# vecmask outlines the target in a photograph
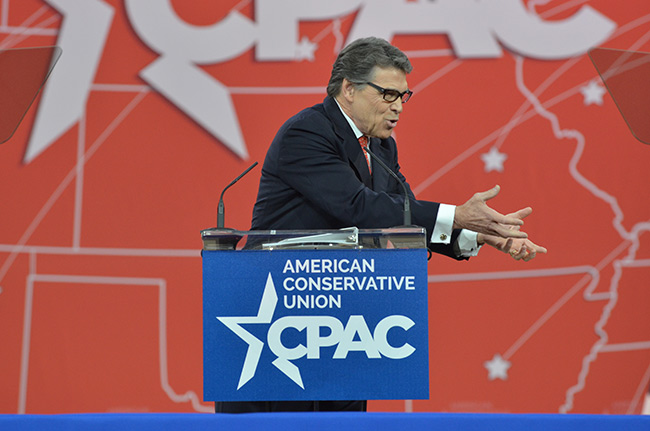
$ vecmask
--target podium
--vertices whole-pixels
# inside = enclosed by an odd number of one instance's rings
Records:
[[[388,229],[350,229],[313,231],[239,231],[227,229],[209,229],[202,231],[204,396],[204,401],[258,401],[392,399],[429,399],[428,342],[427,254],[425,229],[416,227]]]

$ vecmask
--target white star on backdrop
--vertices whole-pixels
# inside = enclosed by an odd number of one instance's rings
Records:
[[[296,46],[296,60],[308,60],[312,63],[315,59],[314,53],[318,46],[316,43],[311,42],[308,38],[304,36],[301,40]]]
[[[589,84],[580,88],[580,92],[581,92],[584,98],[583,102],[585,106],[591,105],[592,104],[603,105],[603,97],[608,91],[596,81],[592,80]]]
[[[480,156],[485,164],[485,168],[484,169],[486,173],[495,170],[499,172],[503,172],[504,168],[503,164],[508,157],[505,153],[501,153],[496,147],[492,147],[487,153],[484,153]]]
[[[508,370],[511,366],[511,362],[504,359],[501,355],[497,353],[491,360],[484,362],[484,366],[488,371],[488,379],[491,381],[496,379],[507,380],[508,378]]]

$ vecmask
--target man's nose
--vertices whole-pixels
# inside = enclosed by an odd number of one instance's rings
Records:
[[[403,108],[403,103],[401,97],[398,97],[391,105],[391,110],[399,114],[400,113],[402,112]]]

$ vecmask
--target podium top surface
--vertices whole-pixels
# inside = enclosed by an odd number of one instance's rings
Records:
[[[337,230],[288,230],[244,231],[213,228],[202,230],[201,235],[203,243],[203,250],[270,250],[293,249],[373,249],[392,248],[399,249],[426,248],[426,229],[416,226],[377,229],[359,229],[354,227]]]

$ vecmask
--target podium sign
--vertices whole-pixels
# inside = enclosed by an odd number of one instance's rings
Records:
[[[213,401],[392,399],[429,399],[426,249],[393,249],[273,250],[209,251],[203,250],[204,400]]]

